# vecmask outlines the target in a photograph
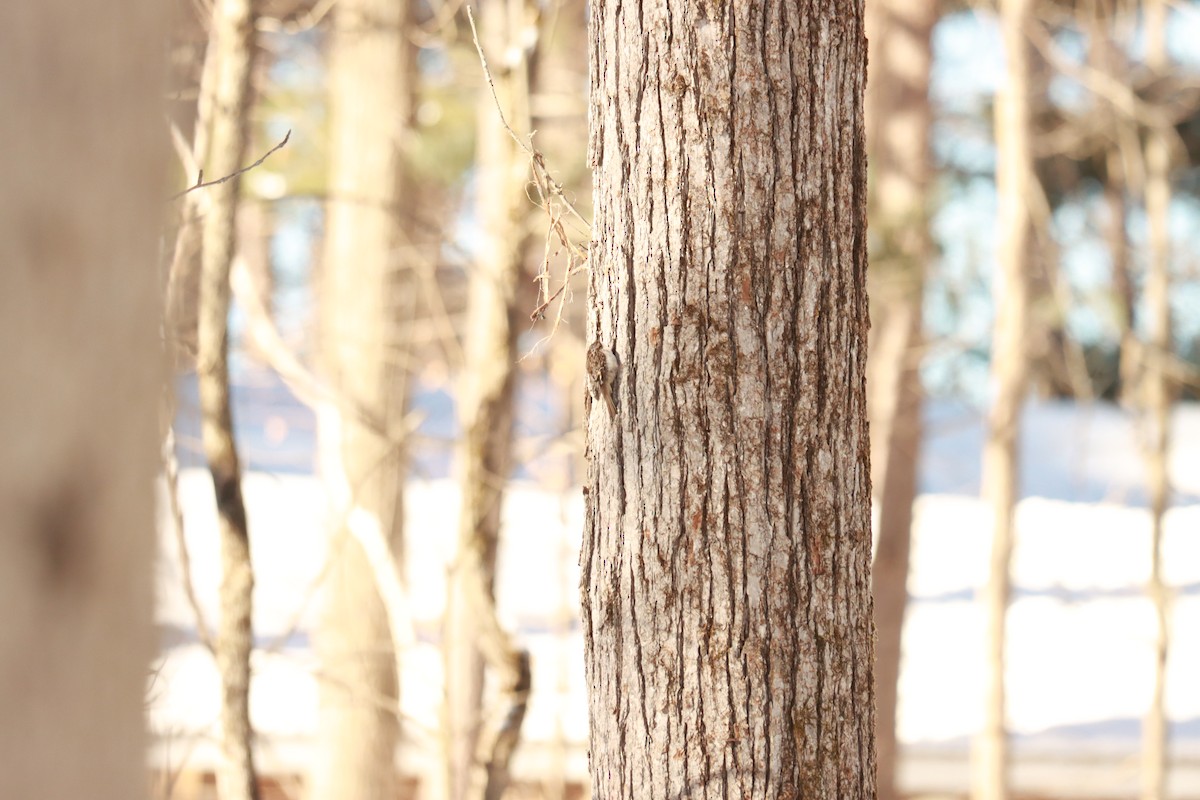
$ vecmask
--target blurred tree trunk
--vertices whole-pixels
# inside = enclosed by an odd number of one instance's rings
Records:
[[[1129,196],[1139,171],[1126,164],[1131,160],[1140,165],[1142,154],[1130,151],[1129,144],[1138,140],[1136,121],[1104,102],[1101,123],[1112,132],[1114,141],[1104,154],[1104,198],[1108,214],[1105,236],[1111,261],[1112,297],[1120,339],[1117,374],[1117,395],[1123,404],[1136,402],[1137,363],[1136,318],[1136,290],[1132,276],[1131,253],[1127,231]],[[1094,0],[1082,16],[1085,22],[1084,30],[1089,42],[1088,65],[1099,73],[1118,81],[1128,74],[1130,63],[1121,43],[1121,4],[1108,0]]]
[[[529,155],[514,141],[504,123],[523,133],[530,129],[530,60],[537,51],[537,20],[526,0],[487,0],[480,6],[481,45],[491,67],[496,94],[481,86],[477,123],[477,189],[482,235],[469,289],[464,371],[458,401],[463,438],[460,449],[462,502],[457,553],[450,574],[443,639],[446,682],[445,725],[448,797],[457,800],[498,798],[508,781],[508,761],[518,741],[530,687],[528,653],[518,651],[496,617],[494,583],[504,490],[511,468],[518,332],[528,324],[517,303],[524,280],[531,205],[525,191],[529,176]],[[485,730],[483,709],[485,660],[493,668],[500,698],[507,706],[495,731]]]
[[[563,185],[582,214],[588,216],[590,177],[584,150],[579,143],[587,137],[586,87],[588,63],[587,17],[587,0],[549,0],[541,17],[539,44],[530,65],[532,85],[530,112],[539,150],[544,153],[556,180]],[[586,316],[582,304],[572,304],[568,309],[570,323],[582,323]]]
[[[878,0],[867,4],[868,37],[871,51],[866,110],[871,189],[869,196],[873,251],[869,273],[872,320],[868,366],[868,406],[871,422],[873,487],[878,508],[878,535],[872,575],[876,631],[876,703],[878,792],[881,800],[897,798],[896,775],[897,752],[896,715],[903,624],[905,615],[913,503],[917,490],[923,395],[919,371],[922,342],[922,310],[925,276],[932,253],[927,210],[930,187],[929,134],[932,119],[928,94],[932,54],[930,37],[937,13],[934,0]]]
[[[588,0],[549,0],[543,13],[531,104],[531,128],[537,132],[536,141],[554,175],[582,215],[590,220],[591,176],[582,142],[587,140]],[[576,499],[586,468],[582,444],[584,379],[583,335],[586,329],[587,302],[571,302],[563,308],[564,323],[547,347],[542,348],[544,373],[552,382],[554,394],[563,402],[551,419],[542,420],[553,428],[553,438],[559,443],[550,468],[556,472],[548,482],[560,496],[560,517],[565,524],[568,505]],[[579,558],[574,546],[564,540],[558,547],[558,563],[563,567],[552,578],[555,589],[551,623],[560,656],[558,668],[552,672],[544,670],[539,674],[554,677],[538,690],[564,696],[570,691],[575,666],[569,655],[578,613],[577,587],[566,566]],[[574,790],[568,761],[574,746],[567,732],[571,710],[562,704],[555,710],[548,745],[546,766],[539,779],[544,800],[566,800]],[[586,297],[586,269],[570,280],[575,298]],[[577,236],[584,253],[591,228],[581,225],[566,229]]]
[[[1153,693],[1143,727],[1142,800],[1163,800],[1166,796],[1168,745],[1165,693],[1169,638],[1168,598],[1162,575],[1162,544],[1164,519],[1170,500],[1168,461],[1170,440],[1171,388],[1167,369],[1172,350],[1170,299],[1170,250],[1169,213],[1171,201],[1169,131],[1154,127],[1147,132],[1145,148],[1146,185],[1145,190],[1146,213],[1149,229],[1149,261],[1146,285],[1148,324],[1147,342],[1143,349],[1142,388],[1143,426],[1148,466],[1148,483],[1152,528],[1151,574],[1148,589],[1155,610],[1156,630]],[[1148,0],[1145,7],[1146,64],[1155,75],[1165,75],[1168,68],[1165,40],[1167,5],[1163,0]]]
[[[1066,326],[1066,316],[1070,300],[1061,277],[1059,248],[1050,234],[1050,226],[1053,209],[1040,185],[1035,161],[1031,161],[1030,193],[1026,201],[1030,222],[1029,260],[1027,266],[1028,325],[1024,344],[1027,360],[1027,391],[1048,398],[1073,398],[1086,401],[1092,397],[1091,382],[1078,344],[1070,339]],[[1050,84],[1055,74],[1054,68],[1040,50],[1031,46],[1026,50],[1026,97],[1047,98]],[[1031,107],[1029,127],[1030,147],[1034,148],[1037,137],[1043,133]]]
[[[1113,146],[1106,155],[1106,175],[1104,194],[1110,217],[1107,237],[1112,266],[1114,300],[1119,320],[1120,341],[1118,361],[1118,396],[1124,400],[1134,400],[1135,390],[1137,349],[1134,335],[1136,320],[1135,289],[1132,276],[1129,242],[1126,229],[1128,216],[1127,185],[1119,148]]]
[[[992,406],[989,412],[983,458],[983,494],[993,513],[993,540],[988,576],[981,598],[985,617],[984,722],[972,745],[972,797],[976,800],[1002,800],[1008,796],[1008,748],[1006,722],[1005,663],[1006,616],[1010,599],[1010,570],[1014,536],[1014,516],[1018,497],[1020,420],[1028,382],[1028,358],[1026,332],[1029,321],[1029,286],[1030,264],[1035,246],[1030,208],[1034,191],[1030,114],[1030,64],[1028,28],[1032,21],[1032,0],[1000,0],[999,7],[1007,70],[996,100],[995,134],[997,145],[998,236],[1000,244],[993,294],[996,307],[991,359]]]
[[[274,315],[275,282],[271,249],[271,243],[274,232],[275,220],[272,203],[264,200],[252,200],[241,203],[236,223],[238,234],[238,258],[242,259],[251,282],[255,296],[261,300],[263,313],[270,317]],[[245,350],[261,364],[266,365],[269,361],[266,354],[262,352],[251,336],[247,339]]]
[[[229,274],[235,250],[240,179],[236,178],[202,190],[209,193],[209,208],[203,223],[197,350],[197,372],[203,428],[203,446],[213,481],[218,513],[222,575],[220,590],[220,617],[217,630],[217,660],[222,683],[221,715],[223,760],[218,771],[218,787],[222,800],[246,800],[259,796],[252,752],[253,735],[249,713],[250,659],[253,644],[252,617],[253,574],[246,517],[241,488],[241,471],[231,419],[228,361]],[[210,180],[232,174],[243,164],[247,147],[251,65],[255,47],[254,15],[251,0],[221,0],[215,4],[211,35],[215,38],[216,77],[208,173]]]
[[[198,324],[200,269],[204,219],[210,207],[211,197],[207,191],[195,191],[185,195],[179,205],[178,227],[173,245],[173,254],[166,287],[165,330],[167,352],[174,368],[193,368]],[[206,163],[209,150],[214,98],[218,76],[217,39],[209,35],[201,64],[194,118],[192,126],[191,157],[197,167]],[[197,174],[187,174],[184,178],[188,184],[195,182]],[[210,179],[220,176],[210,174]]]
[[[323,367],[341,399],[334,421],[321,420],[322,468],[331,487],[349,486],[352,502],[375,518],[397,561],[402,559],[404,455],[399,429],[404,409],[414,287],[408,267],[402,208],[406,203],[404,154],[410,129],[415,75],[415,52],[407,37],[411,14],[408,0],[342,0],[334,7],[329,52],[330,197],[319,295]],[[342,531],[329,550],[334,561],[324,588],[324,607],[317,638],[323,673],[317,753],[310,777],[310,795],[321,800],[373,800],[396,796],[396,752],[399,736],[397,663],[387,609],[381,600],[370,561],[358,541]]]
[[[592,7],[591,150],[595,179],[595,220],[590,258],[589,336],[602,350],[590,367],[604,368],[603,349],[615,354],[614,412],[602,397],[602,381],[592,379],[587,415],[587,510],[581,558],[582,616],[590,712],[593,795],[607,800],[689,798],[874,798],[875,792],[870,565],[870,484],[866,400],[866,161],[862,95],[867,71],[863,5],[821,3],[639,6],[602,0]]]
[[[18,0],[0,5],[0,144],[0,334],[8,345],[0,351],[0,599],[4,611],[0,650],[0,798],[146,798],[148,787],[143,723],[146,685],[153,653],[154,491],[162,362],[159,346],[156,246],[165,209],[167,154],[162,126],[167,3],[136,0],[119,8],[70,0]]]

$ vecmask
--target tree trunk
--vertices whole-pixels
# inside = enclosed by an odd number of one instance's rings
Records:
[[[203,225],[197,367],[203,433],[203,446],[213,480],[218,513],[222,575],[216,655],[222,684],[221,712],[223,761],[218,770],[218,788],[222,800],[246,800],[259,797],[252,751],[253,736],[249,714],[250,657],[253,644],[252,621],[253,574],[246,517],[241,488],[241,472],[231,419],[228,366],[229,273],[235,252],[239,178],[207,188],[210,206]],[[215,5],[212,35],[216,40],[217,71],[208,174],[211,179],[232,174],[242,165],[247,147],[251,65],[255,46],[255,24],[251,0],[221,0]]]
[[[1154,128],[1147,133],[1145,160],[1146,168],[1145,202],[1149,233],[1149,264],[1146,286],[1149,331],[1143,368],[1143,430],[1146,440],[1152,535],[1151,574],[1148,589],[1155,611],[1156,628],[1153,693],[1143,727],[1142,800],[1163,800],[1166,796],[1168,738],[1165,696],[1169,635],[1168,597],[1162,574],[1162,543],[1164,518],[1170,501],[1168,466],[1170,431],[1171,393],[1166,363],[1172,352],[1170,300],[1170,257],[1169,210],[1171,202],[1169,132]],[[1167,65],[1165,38],[1167,6],[1162,0],[1150,0],[1146,5],[1147,64],[1155,75],[1166,75]]]
[[[405,201],[403,156],[411,122],[414,54],[407,37],[410,15],[407,0],[341,0],[334,9],[329,53],[330,191],[320,292],[322,356],[330,383],[340,395],[336,424],[321,424],[322,446],[336,452],[321,462],[331,487],[350,486],[352,502],[375,518],[397,561],[402,547],[404,455],[398,427],[405,408],[408,329],[414,293],[407,268],[400,205]],[[321,800],[371,800],[396,796],[395,755],[399,737],[397,660],[386,606],[380,599],[371,563],[358,541],[341,532],[330,556],[336,559],[325,585],[324,608],[317,639],[325,679],[320,685],[320,719],[317,754],[310,777],[310,795]]]
[[[595,221],[591,251],[589,338],[601,346],[589,363],[587,511],[581,557],[582,613],[590,710],[593,795],[604,798],[870,798],[875,794],[870,563],[870,478],[864,378],[866,355],[866,166],[862,98],[867,66],[862,4],[748,1],[727,6],[635,6],[602,0],[592,7],[591,157],[595,173]],[[609,370],[615,410],[606,401]]]
[[[1104,200],[1109,214],[1104,232],[1111,261],[1112,301],[1120,340],[1116,375],[1116,396],[1123,405],[1136,406],[1138,360],[1136,287],[1132,276],[1131,251],[1127,233],[1129,194],[1139,188],[1137,180],[1138,169],[1130,169],[1131,164],[1140,164],[1141,153],[1129,145],[1138,141],[1137,121],[1104,103],[1101,123],[1113,131],[1113,141],[1104,154]],[[1086,24],[1083,30],[1089,42],[1088,66],[1111,79],[1119,82],[1130,70],[1129,58],[1122,43],[1129,37],[1122,37],[1121,4],[1105,0],[1096,0],[1085,18]]]
[[[876,629],[877,780],[880,800],[896,799],[896,710],[903,624],[906,606],[912,512],[917,488],[923,394],[919,370],[922,341],[922,308],[926,269],[932,255],[927,208],[930,180],[928,144],[931,115],[928,93],[932,55],[930,38],[937,11],[933,0],[881,0],[867,5],[871,71],[867,93],[867,114],[872,190],[869,196],[873,232],[870,277],[873,330],[868,358],[873,484],[878,510],[878,532],[873,571],[873,593]]]
[[[143,722],[146,687],[153,653],[154,479],[157,462],[157,412],[163,374],[158,329],[157,240],[164,220],[167,155],[161,124],[167,5],[156,0],[135,0],[120,7],[63,0],[17,0],[0,6],[0,143],[0,334],[7,345],[0,352],[0,601],[4,610],[0,646],[0,798],[146,798],[148,789]]]
[[[1119,149],[1115,146],[1106,153],[1106,175],[1104,194],[1110,217],[1107,237],[1112,267],[1113,300],[1117,310],[1120,339],[1117,376],[1118,386],[1117,394],[1123,403],[1133,403],[1136,395],[1137,349],[1135,337],[1136,311],[1135,290],[1130,262],[1130,250],[1126,228],[1128,216],[1126,193],[1127,187]]]
[[[993,513],[993,541],[987,581],[981,597],[985,618],[984,687],[984,722],[972,745],[972,797],[976,800],[1002,800],[1008,796],[1008,753],[1004,675],[1006,619],[1010,596],[1010,567],[1014,536],[1014,515],[1018,494],[1018,478],[1020,419],[1028,382],[1026,331],[1029,319],[1029,278],[1031,253],[1035,245],[1030,210],[1033,187],[1029,86],[1030,63],[1027,30],[1032,18],[1032,0],[1002,0],[999,5],[1007,70],[997,97],[995,128],[998,154],[997,173],[999,255],[994,283],[996,310],[991,359],[992,406],[989,412],[983,458],[983,494]]]
[[[504,121],[518,131],[529,131],[529,59],[533,51],[522,38],[527,24],[525,0],[489,0],[481,5],[481,44],[493,70],[495,98],[486,86],[481,88],[477,130],[478,199],[483,235],[469,289],[464,372],[458,400],[463,438],[460,451],[462,502],[458,550],[450,575],[444,631],[448,797],[457,800],[499,797],[508,781],[508,757],[517,743],[530,688],[528,654],[517,650],[496,617],[494,586],[501,509],[512,460],[513,402],[517,371],[517,335],[527,323],[518,305],[532,207],[525,192],[529,176],[529,158],[508,133]],[[483,709],[484,661],[491,662],[506,710],[499,729],[485,731]]]

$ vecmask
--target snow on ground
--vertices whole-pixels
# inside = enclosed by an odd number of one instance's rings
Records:
[[[1009,718],[1016,737],[1017,783],[1060,796],[1131,796],[1136,793],[1139,723],[1150,694],[1152,612],[1143,590],[1149,571],[1149,520],[1145,509],[1144,470],[1131,417],[1112,407],[1077,408],[1061,403],[1029,406],[1022,441],[1023,500],[1019,508],[1014,601],[1009,614]],[[901,778],[910,789],[954,791],[966,785],[966,742],[979,721],[983,616],[975,600],[987,568],[991,519],[978,498],[982,417],[973,409],[940,402],[930,407],[914,536],[910,611],[905,632],[899,726],[906,749]],[[268,380],[235,391],[240,435],[248,444],[245,490],[257,573],[252,714],[267,771],[302,771],[316,719],[317,685],[308,635],[318,609],[314,588],[324,562],[327,524],[323,490],[311,474],[311,416]],[[581,638],[576,615],[582,498],[578,488],[562,495],[520,482],[511,486],[504,510],[506,538],[498,582],[502,617],[533,655],[534,693],[515,769],[527,776],[561,768],[578,780],[586,775],[586,705]],[[407,746],[401,753],[411,769],[426,769],[442,691],[437,647],[447,561],[456,533],[458,495],[443,455],[425,462],[407,497],[407,576],[418,642],[405,656],[402,688]],[[1200,611],[1200,406],[1185,406],[1177,413],[1173,473],[1178,493],[1166,524],[1165,574],[1175,593],[1168,699],[1176,752],[1183,759],[1174,776],[1181,795],[1200,797]],[[184,597],[174,540],[164,512],[157,615],[163,630],[164,662],[151,690],[150,717],[160,763],[214,765],[218,681],[211,657],[197,642],[193,614]],[[208,621],[215,619],[219,567],[211,484],[202,469],[185,469],[180,482],[193,580]],[[185,423],[179,440],[186,449],[190,437]],[[429,417],[444,428],[444,409]]]
[[[295,770],[304,763],[302,741],[316,729],[317,688],[308,633],[320,609],[314,592],[326,551],[324,497],[319,482],[307,476],[270,476],[251,472],[244,480],[256,576],[254,622],[259,652],[255,653],[251,703],[252,721],[263,740],[302,745],[267,749],[266,767]],[[577,616],[579,534],[582,529],[582,496],[577,490],[566,497],[519,485],[510,488],[504,514],[511,547],[500,555],[501,618],[533,653],[533,694],[524,731],[545,752],[565,742],[583,743],[587,730],[582,645]],[[437,645],[450,549],[457,531],[458,489],[450,481],[413,482],[406,502],[407,566],[406,573],[418,644],[405,656],[402,689],[406,733],[416,742],[432,744],[441,696],[440,657]],[[193,613],[184,593],[175,540],[164,520],[159,575],[158,619],[166,646],[163,666],[151,691],[150,727],[170,742],[177,759],[183,742],[199,741],[191,752],[193,764],[216,758],[218,675],[209,655],[196,639]],[[181,474],[180,491],[193,584],[209,626],[216,615],[219,574],[215,508],[208,474],[190,468]],[[577,775],[587,769],[583,751],[576,747],[570,757]]]
[[[1148,519],[1144,510],[1034,499],[1021,503],[1015,566],[1016,590],[1010,616],[1010,721],[1025,747],[1137,751],[1137,721],[1148,703],[1151,671],[1151,609],[1141,590],[1148,573]],[[926,495],[918,501],[909,619],[905,634],[900,716],[901,738],[914,745],[963,743],[979,721],[982,612],[974,600],[987,564],[989,527],[986,510],[976,498]],[[316,726],[316,681],[306,633],[317,607],[311,592],[323,562],[323,511],[320,485],[310,477],[250,474],[246,486],[257,574],[255,624],[261,652],[256,654],[251,716],[268,745],[265,767],[283,770],[302,766],[305,740]],[[535,688],[526,730],[531,758],[569,744],[575,776],[582,776],[586,721],[581,639],[576,622],[578,533],[582,524],[582,499],[518,486],[511,491],[505,509],[508,548],[501,560],[499,586],[503,617],[533,654]],[[441,689],[436,645],[448,554],[457,516],[457,490],[449,481],[414,482],[408,495],[408,579],[420,643],[406,655],[402,687],[408,734],[414,742],[432,744]],[[211,744],[218,701],[217,673],[207,652],[194,641],[192,614],[182,594],[172,540],[165,536],[160,571],[159,619],[170,647],[153,693],[151,725],[167,741],[203,740],[194,759],[216,758]],[[1177,589],[1168,699],[1180,752],[1200,757],[1200,635],[1200,505],[1174,509],[1168,517],[1165,550],[1167,580]],[[209,620],[215,614],[218,573],[214,509],[206,473],[187,469],[180,480],[194,583]],[[301,627],[282,640],[298,618]]]
[[[1053,737],[1136,746],[1138,733],[1124,722],[1139,719],[1149,703],[1152,673],[1153,611],[1142,590],[1149,575],[1149,515],[1143,510],[1113,506],[1076,504],[1032,498],[1021,502],[1018,513],[1018,541],[1014,557],[1015,592],[1009,615],[1009,720],[1013,732],[1027,737],[1073,726],[1074,731]],[[974,595],[985,579],[991,523],[985,506],[973,497],[925,496],[918,501],[899,714],[900,737],[909,742],[940,741],[969,736],[981,720],[981,662],[983,647],[983,612]],[[1181,724],[1200,719],[1200,598],[1200,505],[1174,509],[1167,517],[1164,550],[1166,580],[1176,589],[1168,698],[1172,719]],[[1200,756],[1200,730],[1179,742]]]
[[[1146,506],[1145,467],[1135,415],[1109,403],[1079,404],[1067,401],[1030,401],[1023,412],[1020,447],[1020,495],[1080,502]],[[980,487],[981,457],[985,421],[981,409],[955,401],[939,400],[926,405],[920,488],[922,494],[978,495]],[[1200,403],[1178,404],[1172,416],[1173,442],[1170,465],[1177,504],[1200,504]]]

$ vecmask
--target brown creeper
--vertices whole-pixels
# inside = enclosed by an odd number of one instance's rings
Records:
[[[594,397],[601,396],[605,401],[610,415],[615,417],[616,407],[613,398],[612,390],[618,367],[618,362],[615,354],[602,345],[600,341],[596,340],[589,346],[586,364],[590,389]]]

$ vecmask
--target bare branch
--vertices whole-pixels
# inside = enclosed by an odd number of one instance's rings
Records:
[[[543,154],[532,145],[532,132],[529,144],[522,140],[506,119],[485,53],[480,42],[471,7],[467,4],[466,11],[475,47],[498,115],[505,129],[521,149],[528,155],[537,199],[529,198],[546,213],[549,219],[546,251],[541,271],[537,277],[540,287],[540,303],[531,315],[531,321],[544,319],[544,313],[557,297],[561,299],[551,333],[534,345],[532,352],[547,338],[551,337],[561,324],[567,294],[565,290],[571,277],[588,267],[588,248],[573,242],[563,222],[564,211],[573,217],[584,227],[579,232],[590,239],[591,223],[583,217],[565,194],[562,186],[550,174]],[[550,252],[549,240],[552,234],[558,238],[561,246],[555,253],[566,252],[568,262],[560,289],[551,294],[549,266]]]
[[[309,31],[316,27],[329,13],[335,4],[337,0],[319,0],[311,8],[290,19],[284,19],[265,17],[259,17],[256,21],[256,26],[259,31],[276,33],[281,32],[292,35]]]
[[[505,117],[497,92],[492,74],[487,62],[485,54],[480,43],[471,7],[467,4],[466,12],[472,32],[473,42],[493,98],[500,120],[514,141],[524,151],[533,159],[535,155],[534,150],[524,142],[520,138],[512,128]]]
[[[196,184],[172,196],[170,200],[176,200],[196,190],[221,184],[233,179],[263,164],[268,157],[286,145],[290,139],[291,130],[289,129],[282,140],[261,156],[258,160],[223,177],[208,182],[203,181],[203,170],[198,171]]]
[[[341,412],[385,439],[393,446],[401,444],[420,424],[424,416],[417,412],[409,412],[399,423],[390,425],[361,403],[329,386],[303,364],[293,351],[287,346],[266,309],[265,302],[255,288],[243,259],[237,258],[231,271],[230,284],[234,295],[247,316],[248,332],[269,366],[274,370],[298,399],[314,410],[328,404],[336,406]]]
[[[161,449],[162,464],[178,553],[181,584],[187,601],[194,615],[198,639],[214,656],[216,652],[213,636],[197,597],[191,575],[191,565],[188,545],[186,541],[184,519],[178,492],[179,475],[178,462],[175,453],[174,429],[168,419]]]

